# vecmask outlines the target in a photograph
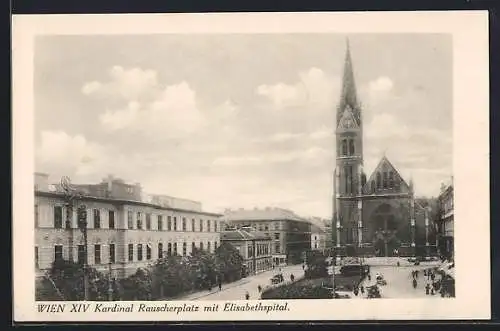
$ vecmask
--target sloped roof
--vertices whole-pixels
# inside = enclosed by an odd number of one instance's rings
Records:
[[[365,189],[369,188],[371,181],[375,180],[376,173],[380,171],[384,166],[387,166],[394,173],[395,177],[399,179],[406,189],[410,189],[408,184],[401,175],[394,165],[390,162],[388,158],[384,155],[369,177],[363,189],[364,192],[366,190]]]
[[[311,233],[326,233],[325,229],[315,224],[311,224]]]
[[[239,229],[234,229],[236,230],[223,231],[221,234],[221,239],[224,240],[270,240],[271,238],[263,233],[259,232],[252,232]]]
[[[256,221],[260,220],[264,221],[281,220],[289,220],[300,221],[310,223],[310,222],[303,218],[297,215],[293,212],[289,210],[278,208],[266,208],[262,209],[245,209],[229,210],[224,213],[223,219],[230,222],[233,221]]]

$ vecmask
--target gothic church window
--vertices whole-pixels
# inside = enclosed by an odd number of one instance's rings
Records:
[[[380,173],[377,173],[376,176],[376,183],[377,189],[380,189],[381,187],[381,177]]]
[[[389,186],[390,188],[394,188],[394,174],[391,170],[389,173]]]
[[[341,143],[341,150],[342,156],[346,156],[348,151],[347,150],[347,140],[345,139],[343,139]]]
[[[354,140],[350,139],[349,142],[349,155],[354,155],[355,153],[355,151]]]
[[[376,187],[375,181],[371,181],[371,192],[374,193],[375,193]]]
[[[383,172],[383,187],[384,189],[387,188],[388,180],[388,176],[387,172]]]

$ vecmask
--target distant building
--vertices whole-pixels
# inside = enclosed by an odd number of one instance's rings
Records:
[[[268,207],[263,209],[248,209],[226,210],[222,220],[230,226],[238,228],[249,227],[259,232],[263,232],[267,235],[272,238],[271,254],[275,265],[282,265],[287,263],[294,264],[302,262],[305,252],[311,249],[311,224],[291,211],[285,209]]]
[[[42,184],[49,176],[36,174],[35,179],[35,212],[35,267],[37,271],[48,270],[55,259],[63,259],[83,262],[84,254],[84,244],[82,232],[77,226],[77,206],[85,205],[87,210],[88,258],[89,265],[101,271],[111,268],[114,277],[121,278],[134,273],[139,268],[145,267],[157,259],[170,254],[187,255],[191,253],[194,247],[212,252],[220,245],[220,214],[205,212],[198,209],[194,210],[170,207],[136,200],[140,184],[129,185],[120,180],[113,179],[104,184],[90,185],[72,185],[84,192],[76,200],[73,211],[68,222],[68,208],[64,194],[56,184],[56,191],[49,190],[49,185]]]
[[[325,230],[319,226],[315,224],[311,225],[311,249],[314,250],[322,251],[323,253],[327,247],[327,239],[327,234]]]
[[[453,182],[448,185],[443,185],[441,188],[441,192],[438,198],[438,217],[437,221],[438,233],[437,239],[439,252],[448,259],[454,259],[454,191]]]
[[[273,264],[271,252],[271,237],[260,232],[256,232],[249,229],[236,229],[232,230],[221,232],[221,243],[228,243],[235,247],[240,252],[249,273],[252,274],[263,272],[271,269]]]

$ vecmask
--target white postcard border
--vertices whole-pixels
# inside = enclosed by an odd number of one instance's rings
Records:
[[[91,15],[22,15],[13,17],[13,199],[13,304],[15,321],[168,321],[304,320],[441,319],[486,319],[490,318],[489,158],[488,16],[486,11],[442,12],[303,13],[205,14]],[[453,158],[455,205],[456,298],[425,300],[402,299],[360,300],[289,300],[287,311],[270,313],[228,312],[211,313],[207,312],[173,314],[167,313],[37,313],[34,298],[34,253],[33,204],[34,141],[33,58],[34,36],[44,34],[81,35],[85,34],[224,33],[411,33],[448,33],[453,35],[454,133],[454,153]],[[201,306],[224,302],[195,302]],[[249,302],[270,304],[267,300]],[[185,302],[166,302],[171,304],[181,305]]]

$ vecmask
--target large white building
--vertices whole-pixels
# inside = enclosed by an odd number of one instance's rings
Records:
[[[220,215],[202,211],[201,204],[192,202],[196,208],[187,209],[170,207],[173,205],[190,206],[183,198],[176,205],[175,198],[169,197],[170,205],[135,200],[140,194],[140,186],[136,184],[129,185],[118,179],[109,180],[100,184],[74,186],[84,193],[74,201],[72,215],[68,216],[68,207],[65,196],[60,187],[48,185],[48,174],[35,174],[35,268],[39,272],[49,269],[56,258],[84,262],[84,242],[83,233],[77,226],[77,206],[85,205],[87,213],[87,235],[88,265],[102,271],[111,269],[114,277],[121,278],[132,274],[140,267],[145,267],[167,254],[189,255],[195,247],[212,252],[220,245]]]

